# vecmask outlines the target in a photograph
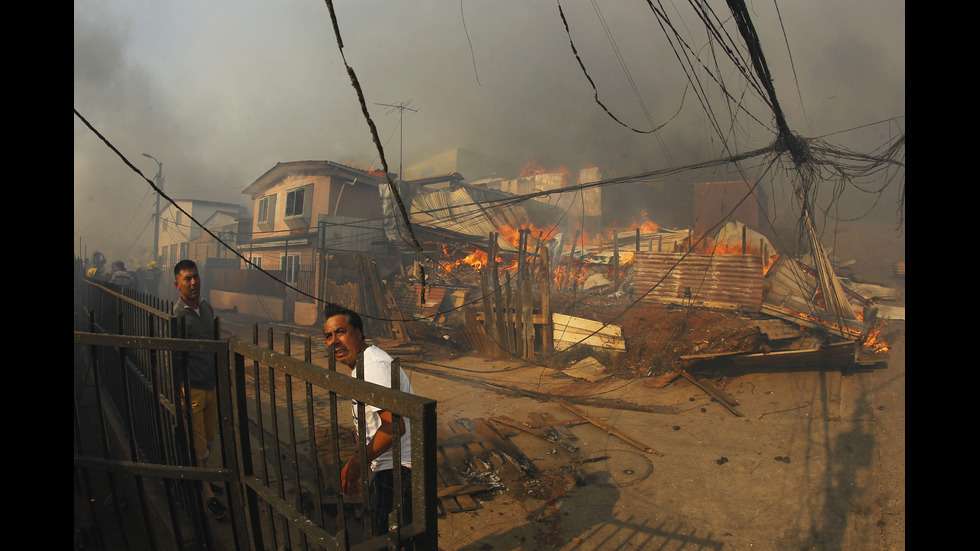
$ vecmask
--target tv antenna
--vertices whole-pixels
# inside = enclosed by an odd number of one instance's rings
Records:
[[[409,100],[400,102],[397,104],[392,104],[376,103],[376,105],[388,107],[390,109],[384,114],[388,115],[398,109],[399,113],[400,151],[398,178],[404,180],[402,164],[403,138],[403,123],[402,123],[404,111],[408,110],[416,113],[419,109],[411,107],[413,100],[409,98]]]

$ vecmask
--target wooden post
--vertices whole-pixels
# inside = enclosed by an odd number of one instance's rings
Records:
[[[517,278],[519,279],[524,260],[523,255],[523,248],[524,230],[519,228],[518,231],[519,236],[517,248]]]
[[[528,239],[530,230],[521,229],[519,232],[519,243],[518,250],[519,258],[517,274],[518,281],[523,279],[525,271],[524,269],[528,260],[527,253]]]
[[[542,338],[543,348],[542,352],[545,357],[550,357],[554,353],[553,336],[553,325],[550,307],[550,284],[552,279],[548,249],[546,248],[542,251],[541,258],[541,280],[540,284],[541,290],[541,314],[544,316],[545,322],[543,329]]]
[[[503,352],[502,356],[506,357],[510,352],[505,320],[505,306],[502,295],[499,275],[497,271],[497,264],[495,260],[491,266],[491,271],[496,284],[493,291],[496,322],[496,330],[499,340],[499,344]]]
[[[484,314],[483,323],[484,331],[486,336],[487,346],[485,353],[492,357],[496,357],[499,355],[498,344],[498,338],[495,334],[495,325],[493,322],[494,318],[492,306],[492,299],[489,291],[490,287],[489,282],[489,266],[485,266],[482,272],[480,279]]]
[[[541,242],[543,235],[543,231],[539,231],[539,234],[537,239],[536,248],[531,258],[531,264],[529,272],[528,270],[529,277],[534,277],[536,260],[538,256],[541,246]]]
[[[511,277],[509,272],[505,272],[505,287],[504,291],[505,303],[505,322],[507,346],[510,353],[520,356],[519,341],[516,340],[515,332],[517,324],[516,311],[511,283]]]
[[[495,264],[496,250],[497,241],[496,238],[496,232],[490,232],[488,242],[488,267],[491,263]],[[494,282],[490,282],[491,290],[494,286]]]
[[[522,301],[523,344],[524,354],[524,358],[528,360],[534,360],[535,356],[535,338],[534,327],[533,304],[533,296],[531,292],[531,283],[529,278],[530,274],[525,273],[521,281]]]
[[[488,239],[488,260],[483,271],[483,277],[481,277],[481,288],[484,311],[484,328],[487,339],[488,346],[486,352],[492,357],[502,357],[503,353],[500,344],[501,343],[500,336],[497,331],[496,314],[494,307],[494,283],[492,275],[494,266],[494,233],[490,232]]]
[[[747,254],[747,226],[743,225],[742,230],[742,254]]]
[[[635,252],[640,252],[640,229],[636,227],[635,234]]]
[[[614,230],[613,249],[613,256],[614,272],[613,289],[614,291],[618,290],[619,284],[619,252],[618,241]]]
[[[498,348],[498,357],[504,357],[506,345],[505,337],[501,325],[498,321],[503,312],[499,311],[501,306],[497,298],[500,290],[496,259],[497,247],[497,233],[492,231],[489,235],[487,268],[488,274],[488,284],[492,298],[492,304],[491,309],[493,316],[489,321],[493,326],[493,330]]]

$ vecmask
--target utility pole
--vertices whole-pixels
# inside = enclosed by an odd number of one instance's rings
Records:
[[[399,102],[397,105],[391,104],[376,103],[376,105],[384,106],[390,108],[387,115],[397,109],[399,113],[400,151],[398,179],[404,180],[402,164],[403,136],[403,114],[405,110],[416,112],[419,110],[410,106],[413,100],[410,99],[404,102]]]
[[[158,163],[158,170],[153,179],[155,185],[157,189],[155,204],[154,219],[154,232],[153,253],[152,258],[159,263],[159,232],[160,222],[159,218],[160,196],[159,191],[163,189],[164,181],[164,177],[162,171],[162,163],[148,153],[143,153],[143,156],[151,159]]]

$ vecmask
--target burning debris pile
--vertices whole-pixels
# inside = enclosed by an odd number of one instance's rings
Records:
[[[811,228],[808,256],[793,259],[748,225],[711,213],[711,208],[724,206],[728,183],[694,185],[693,204],[667,209],[695,211],[697,222],[687,229],[669,229],[651,220],[642,204],[633,223],[603,223],[602,200],[613,206],[609,197],[579,193],[538,196],[537,192],[565,188],[571,171],[545,171],[528,169],[517,179],[464,184],[459,174],[429,178],[412,193],[411,221],[425,251],[410,268],[375,270],[359,261],[357,304],[372,322],[390,326],[371,329],[373,334],[397,341],[413,341],[412,354],[420,353],[419,344],[459,353],[475,350],[492,357],[545,361],[567,368],[591,355],[609,373],[655,374],[696,365],[725,363],[755,369],[810,365],[814,362],[833,368],[883,360],[888,349],[882,340],[881,292],[851,286],[841,280]],[[582,169],[578,183],[602,180],[597,168]],[[757,223],[763,211],[742,208],[740,214]],[[570,221],[571,196],[577,196],[579,216]],[[744,181],[730,187],[742,191]],[[627,214],[615,212],[617,221]]]
[[[875,296],[864,295],[840,281],[821,249],[798,261],[776,251],[767,238],[734,221],[710,236],[695,237],[691,231],[663,229],[649,222],[585,238],[579,230],[569,240],[528,223],[515,227],[503,225],[483,242],[445,239],[430,245],[438,252],[426,266],[425,293],[410,269],[403,280],[395,276],[389,283],[391,298],[378,304],[395,304],[393,319],[418,320],[400,334],[461,352],[476,350],[493,357],[549,361],[566,368],[590,356],[597,360],[605,374],[653,375],[684,368],[730,366],[755,370],[818,366],[847,369],[855,365],[885,361],[888,346],[880,340],[883,323]]]

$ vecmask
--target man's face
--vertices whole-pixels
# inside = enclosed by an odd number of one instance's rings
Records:
[[[346,365],[351,369],[355,368],[358,354],[367,348],[362,332],[350,325],[345,315],[336,315],[327,319],[324,328],[324,335],[328,348],[332,343],[335,347],[335,357],[337,361]]]
[[[175,287],[180,290],[181,297],[188,306],[195,307],[200,299],[201,285],[200,278],[197,268],[180,270],[174,283]]]

